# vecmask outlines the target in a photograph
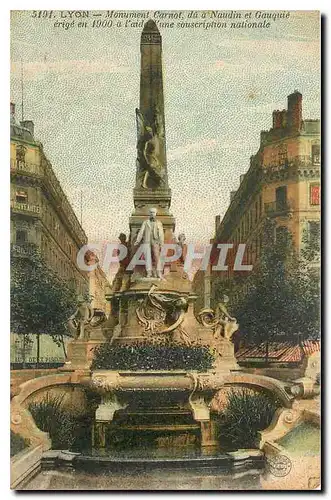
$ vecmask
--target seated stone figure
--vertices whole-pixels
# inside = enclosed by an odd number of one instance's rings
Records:
[[[69,319],[67,325],[70,332],[72,333],[75,340],[89,340],[90,330],[95,327],[100,325],[106,318],[104,312],[100,310],[95,310],[91,307],[90,303],[81,296],[79,296],[77,300],[77,308],[75,312]]]
[[[223,338],[226,340],[230,341],[234,333],[238,330],[239,326],[237,322],[236,318],[232,317],[227,310],[226,305],[230,299],[225,295],[223,297],[223,301],[219,302],[215,310],[207,308],[204,309],[198,314],[197,319],[203,326],[208,327],[213,329],[213,334],[215,339]]]

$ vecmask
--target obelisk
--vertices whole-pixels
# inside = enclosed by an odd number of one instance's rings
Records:
[[[149,208],[153,207],[157,208],[157,217],[163,224],[166,241],[171,241],[176,222],[169,211],[171,202],[171,192],[168,183],[166,152],[165,124],[163,86],[162,59],[162,38],[154,21],[148,20],[145,25],[142,32],[140,45],[141,55],[140,90],[140,99],[139,108],[136,109],[137,133],[136,183],[133,193],[135,210],[130,218],[131,241],[133,241],[142,223],[148,216]]]

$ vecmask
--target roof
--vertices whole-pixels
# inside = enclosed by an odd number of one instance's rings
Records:
[[[289,362],[289,363],[302,361],[304,356],[306,356],[320,350],[320,340],[306,340],[301,343],[301,345],[288,342],[269,342],[268,349],[268,358],[269,362],[282,363]],[[257,361],[266,359],[266,341],[256,346],[243,347],[237,351],[236,356],[238,362]]]
[[[32,134],[31,131],[26,128],[21,126],[16,123],[11,123],[10,126],[10,137],[12,138],[16,138],[25,140],[29,142],[35,142]]]

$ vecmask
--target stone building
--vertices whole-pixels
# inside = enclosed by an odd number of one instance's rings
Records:
[[[87,243],[87,237],[76,216],[55,174],[51,164],[46,156],[41,143],[34,138],[34,125],[32,121],[18,122],[15,116],[15,105],[11,103],[11,141],[10,150],[11,192],[10,196],[11,210],[11,250],[13,255],[26,257],[34,246],[40,249],[41,255],[48,266],[62,277],[72,283],[79,294],[87,293],[89,289],[89,279],[86,273],[79,269],[76,262],[78,250]]]
[[[57,178],[50,162],[46,156],[41,143],[34,138],[34,125],[32,121],[19,122],[15,115],[15,105],[11,103],[10,130],[10,170],[11,190],[10,194],[11,214],[11,252],[14,257],[28,258],[34,248],[38,248],[47,266],[68,282],[76,291],[77,295],[83,295],[88,293],[93,296],[92,306],[109,314],[109,306],[105,299],[105,290],[109,284],[106,276],[99,266],[93,271],[87,272],[80,270],[77,264],[77,254],[80,248],[87,243],[87,237],[76,216]],[[52,340],[43,336],[41,348],[42,358],[46,362],[64,362],[62,350],[56,346]],[[11,362],[17,362],[21,360],[21,337],[11,333]],[[36,362],[36,341],[32,338],[33,342],[29,347],[28,356],[24,356],[28,362]]]
[[[320,120],[302,120],[302,95],[297,91],[288,96],[288,109],[272,111],[272,128],[268,131],[262,131],[260,137],[260,147],[256,154],[251,157],[248,171],[240,177],[238,189],[230,193],[230,204],[222,220],[216,215],[213,243],[234,243],[233,250],[229,251],[227,260],[228,270],[218,273],[212,272],[210,267],[205,277],[205,305],[209,306],[213,291],[213,284],[216,275],[223,280],[231,280],[236,272],[233,268],[234,257],[239,243],[247,244],[243,263],[257,265],[264,245],[262,230],[266,217],[275,221],[275,240],[282,236],[285,227],[291,232],[295,247],[298,251],[303,243],[303,235],[305,231],[309,238],[319,238],[320,230]]]

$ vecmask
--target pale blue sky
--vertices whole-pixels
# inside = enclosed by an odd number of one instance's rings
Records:
[[[267,30],[235,29],[162,29],[164,84],[169,182],[172,189],[172,211],[176,219],[176,233],[185,232],[190,241],[206,241],[213,235],[215,214],[224,215],[229,202],[230,191],[238,187],[240,175],[248,169],[250,156],[258,150],[260,130],[270,128],[272,111],[286,107],[286,96],[296,89],[303,93],[303,118],[319,118],[320,80],[319,12],[291,12],[290,19],[275,23]],[[35,137],[40,140],[67,195],[78,216],[81,189],[83,193],[83,226],[90,239],[114,239],[120,231],[128,232],[128,219],[133,209],[132,191],[135,177],[136,140],[135,109],[139,104],[140,38],[141,28],[53,28],[54,20],[31,18],[31,11],[12,12],[11,31],[11,52],[12,66],[11,99],[15,101],[20,119],[20,58],[24,60],[25,118],[35,121]]]

